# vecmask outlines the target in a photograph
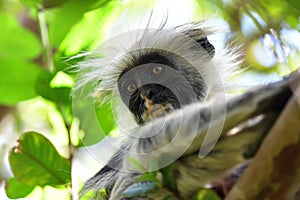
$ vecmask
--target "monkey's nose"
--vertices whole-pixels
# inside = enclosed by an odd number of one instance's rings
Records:
[[[153,92],[151,88],[141,88],[141,92],[140,95],[144,102],[144,104],[147,110],[150,110],[153,104],[152,100],[153,94]]]
[[[150,100],[146,97],[144,99],[143,97],[145,108],[146,106],[146,110],[149,110],[147,111],[151,110],[151,109],[153,105],[152,101]]]
[[[147,98],[147,99],[151,100],[153,96],[153,92],[150,88],[148,89],[142,89],[141,93],[140,94],[141,98],[143,99]]]

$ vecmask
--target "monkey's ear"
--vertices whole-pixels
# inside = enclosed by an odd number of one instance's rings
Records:
[[[202,29],[198,28],[199,29],[190,29],[184,32],[184,34],[198,42],[207,52],[210,56],[212,58],[214,57],[215,53],[215,49],[213,45],[209,42],[206,36],[206,34]]]
[[[213,45],[208,41],[207,36],[207,35],[211,34],[215,32],[213,29],[203,29],[201,28],[202,24],[206,21],[202,21],[198,22],[194,22],[185,24],[175,27],[178,30],[183,34],[193,39],[198,43],[200,44],[203,49],[207,52],[210,58],[213,58],[215,54],[215,49]]]
[[[211,57],[211,58],[214,57],[215,53],[215,49],[213,45],[208,41],[207,37],[206,37],[196,40],[208,53]]]

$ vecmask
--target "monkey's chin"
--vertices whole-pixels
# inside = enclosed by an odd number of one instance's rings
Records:
[[[165,116],[168,113],[174,109],[173,105],[170,103],[165,103],[163,104],[157,104],[151,105],[149,109],[145,110],[145,111],[142,117],[145,122],[149,122],[157,118]]]

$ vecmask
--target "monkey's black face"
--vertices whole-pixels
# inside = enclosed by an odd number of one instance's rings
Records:
[[[143,124],[148,121],[150,121],[155,118],[162,116],[171,111],[177,108],[180,108],[180,104],[174,93],[167,88],[161,85],[153,83],[154,84],[147,84],[140,87],[133,93],[129,101],[128,109],[135,115],[136,120],[138,124]]]
[[[170,64],[162,64],[160,59],[160,63],[152,62],[135,66],[134,67],[123,71],[118,81],[118,88],[122,100],[133,114],[138,124],[141,125],[154,119],[163,116],[173,110],[179,108],[184,105],[189,104],[198,100],[203,97],[203,91],[204,89],[203,82],[198,73],[193,71],[190,75],[188,71],[180,71]]]

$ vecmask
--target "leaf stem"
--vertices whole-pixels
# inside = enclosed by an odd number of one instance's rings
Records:
[[[68,140],[69,156],[69,160],[71,168],[72,170],[72,163],[74,155],[74,145],[72,144],[71,133],[71,128],[70,124],[65,121],[65,125],[67,130]],[[70,200],[73,200],[74,199],[73,195],[72,184],[72,179],[70,182]]]
[[[67,132],[68,141],[69,157],[68,159],[70,163],[71,168],[72,170],[72,162],[74,157],[75,147],[72,142],[71,133],[71,125],[66,115],[65,114],[63,105],[58,105],[59,109],[60,112],[63,118],[64,122]],[[70,196],[70,200],[72,200],[74,199],[73,190],[72,179],[70,182],[69,190]]]
[[[39,7],[37,13],[37,20],[39,27],[40,33],[43,49],[43,62],[44,68],[49,70],[51,72],[55,71],[54,70],[53,55],[52,48],[50,43],[49,36],[48,26],[45,14],[43,7]]]

